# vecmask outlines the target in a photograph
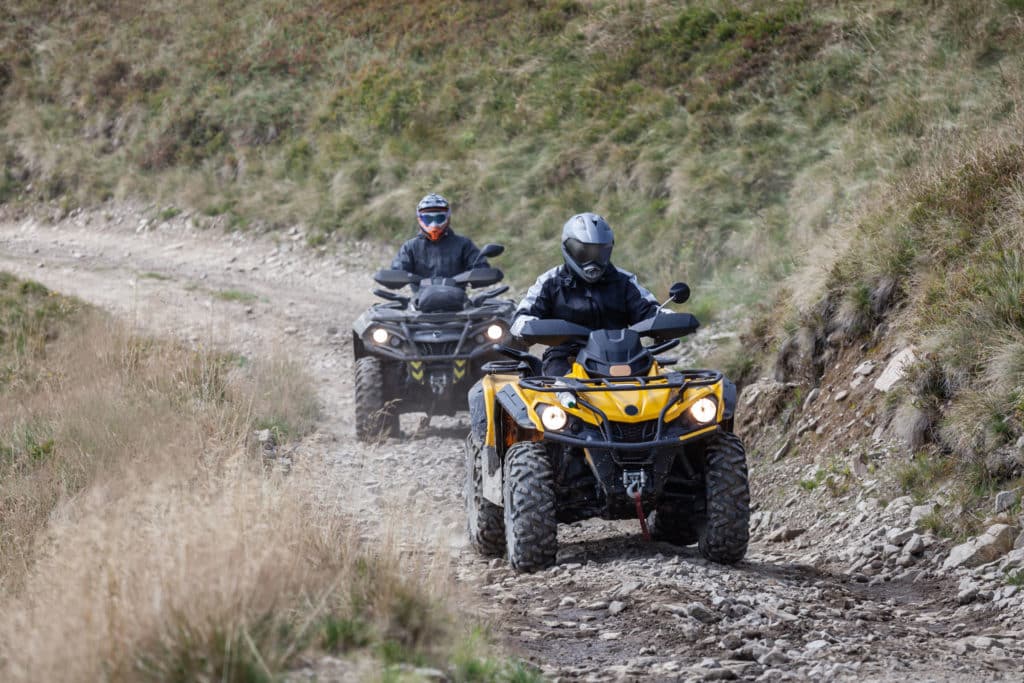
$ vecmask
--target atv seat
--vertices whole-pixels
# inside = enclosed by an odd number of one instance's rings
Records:
[[[415,306],[420,312],[450,312],[462,310],[465,306],[467,299],[464,289],[458,286],[445,284],[432,284],[421,289],[416,298]]]

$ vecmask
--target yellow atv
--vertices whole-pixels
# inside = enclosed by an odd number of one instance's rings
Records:
[[[507,557],[514,570],[535,571],[554,565],[557,557],[557,525],[587,518],[622,519],[638,516],[645,535],[681,545],[697,543],[702,556],[718,563],[735,563],[745,556],[749,535],[749,492],[744,445],[732,431],[736,397],[735,385],[715,370],[666,370],[674,361],[656,356],[679,344],[679,337],[695,332],[699,324],[694,315],[660,310],[656,316],[624,330],[592,330],[561,320],[531,320],[524,325],[521,336],[527,343],[549,345],[577,342],[583,346],[567,376],[542,376],[540,358],[504,345],[499,350],[512,359],[485,363],[482,384],[487,428],[474,427],[466,441],[466,485],[467,527],[471,542],[483,554]],[[673,287],[671,301],[683,303],[690,290],[681,282]],[[656,339],[654,346],[642,346],[641,337]]]

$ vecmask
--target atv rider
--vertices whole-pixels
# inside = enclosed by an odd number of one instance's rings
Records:
[[[594,213],[581,213],[573,216],[563,225],[561,247],[564,263],[542,274],[530,288],[516,309],[511,331],[517,337],[526,321],[534,319],[558,319],[578,324],[591,329],[622,329],[656,314],[659,304],[651,293],[638,284],[636,276],[611,264],[610,259],[614,242],[613,230],[603,217]],[[565,375],[571,369],[571,359],[579,350],[579,344],[571,343],[547,348],[543,355],[543,373],[548,376]]]
[[[451,214],[449,202],[439,194],[431,193],[421,199],[416,210],[419,231],[417,235],[403,244],[390,268],[416,274],[423,278],[440,277],[447,278],[471,269],[489,267],[487,260],[481,257],[479,250],[470,239],[454,233],[450,228]]]
[[[614,266],[610,261],[614,240],[613,230],[603,217],[594,213],[582,213],[570,217],[562,227],[561,248],[564,264],[543,273],[529,289],[515,311],[511,334],[518,337],[527,321],[535,319],[558,319],[578,324],[591,329],[621,329],[657,314],[659,303],[649,291],[640,286],[635,275]],[[543,357],[543,375],[558,376],[567,374],[580,347],[576,342],[546,348]],[[472,427],[480,435],[486,428],[482,386],[479,382],[468,392]]]

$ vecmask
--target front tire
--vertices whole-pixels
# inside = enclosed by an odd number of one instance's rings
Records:
[[[354,369],[355,377],[355,423],[357,439],[364,442],[374,442],[389,436],[399,436],[399,420],[396,404],[388,399],[386,388],[383,363],[379,358],[368,356],[356,360]]]
[[[698,543],[701,554],[710,561],[726,564],[736,563],[745,556],[749,540],[749,527],[750,507],[748,478],[744,446],[740,438],[730,433],[720,432],[707,443],[705,472],[706,520],[700,532]]]
[[[483,444],[471,433],[465,441],[465,478],[464,495],[466,507],[467,534],[472,545],[481,554],[487,556],[502,556],[505,551],[505,537],[504,514],[502,508],[490,502],[482,496],[482,460]]]
[[[509,563],[514,570],[521,572],[533,572],[553,566],[556,562],[557,546],[557,524],[554,479],[553,470],[544,444],[532,442],[521,442],[511,445],[506,454],[503,486],[505,542]]]
[[[687,546],[698,542],[699,538],[698,526],[703,514],[695,510],[696,506],[679,501],[672,502],[659,504],[651,514],[648,521],[653,539],[681,546]]]

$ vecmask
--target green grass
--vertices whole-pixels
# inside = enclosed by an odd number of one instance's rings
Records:
[[[918,138],[947,125],[969,130],[1015,104],[1002,79],[1020,66],[1014,6],[987,1],[965,13],[961,2],[927,8],[880,0],[850,6],[828,2],[747,0],[645,3],[643,11],[628,3],[560,0],[339,5],[318,0],[211,3],[203,0],[61,7],[37,0],[15,0],[5,6],[0,38],[1,196],[11,201],[55,200],[89,205],[110,198],[145,196],[160,205],[163,220],[185,207],[197,208],[199,223],[221,216],[229,228],[264,230],[304,222],[310,243],[321,245],[339,237],[368,237],[396,242],[411,232],[414,201],[430,189],[447,193],[455,204],[455,227],[483,241],[529,244],[502,263],[521,284],[557,260],[557,229],[569,214],[591,208],[605,213],[618,230],[617,261],[659,289],[682,277],[696,284],[694,305],[716,310],[760,301],[801,262],[798,248],[824,233],[838,215],[880,180],[913,164]]]
[[[170,276],[160,273],[152,271],[148,271],[143,273],[138,276],[143,279],[149,279],[159,281],[168,281],[172,279]]]
[[[214,292],[215,297],[223,301],[233,302],[250,303],[257,301],[258,297],[254,294],[240,290],[230,289]]]

